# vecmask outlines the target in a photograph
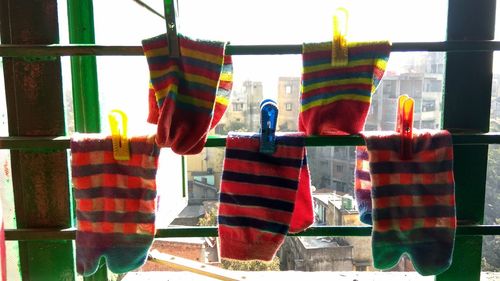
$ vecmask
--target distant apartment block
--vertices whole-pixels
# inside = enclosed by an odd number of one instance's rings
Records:
[[[278,131],[284,132],[289,131],[298,131],[298,118],[300,107],[299,97],[300,93],[300,77],[280,77],[278,80],[278,93],[277,100],[279,113],[278,116]]]
[[[238,131],[257,132],[260,127],[260,103],[263,99],[263,89],[262,82],[256,81],[245,81],[240,89],[235,89],[232,93],[230,104],[225,114],[226,116],[224,123],[224,131]]]

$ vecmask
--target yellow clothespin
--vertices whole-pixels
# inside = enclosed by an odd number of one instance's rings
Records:
[[[347,9],[343,8],[338,8],[335,12],[333,18],[333,29],[332,52],[332,58],[331,65],[335,67],[346,66],[348,63],[348,49],[346,35],[347,37],[348,23],[348,13]]]
[[[130,160],[130,153],[128,140],[127,135],[127,115],[123,111],[119,110],[112,110],[108,115],[111,132],[112,137],[113,149],[113,155],[115,160]]]

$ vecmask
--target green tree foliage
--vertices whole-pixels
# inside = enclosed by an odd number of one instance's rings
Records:
[[[280,261],[278,257],[274,257],[273,261],[268,262],[256,261],[257,260],[251,261],[239,261],[223,259],[221,263],[223,268],[230,270],[243,271],[280,271]]]
[[[246,271],[279,271],[280,261],[278,257],[274,257],[272,261],[268,262],[258,261],[238,261],[234,260],[222,259],[221,263],[221,267],[229,270]],[[198,225],[203,226],[213,226],[217,225],[217,208],[211,208],[205,214],[202,218],[199,219]]]
[[[201,226],[216,226],[217,224],[217,209],[215,208],[210,208],[205,214],[202,218],[199,219],[198,225]]]

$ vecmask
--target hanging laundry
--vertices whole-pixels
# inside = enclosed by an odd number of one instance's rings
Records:
[[[401,160],[401,137],[399,133],[369,135],[365,136],[367,147],[371,185],[373,230],[372,235],[372,250],[375,268],[384,270],[395,266],[404,252],[409,255],[417,272],[423,275],[435,275],[445,271],[451,265],[456,225],[453,167],[453,149],[451,135],[446,131],[422,131],[414,131],[411,146],[411,157],[407,160]],[[358,160],[365,160],[366,156],[362,151],[358,156]],[[365,181],[369,178],[360,178]],[[360,194],[358,189],[355,194]]]
[[[305,149],[304,156],[302,166],[300,171],[299,180],[299,184],[296,197],[294,209],[289,229],[289,233],[298,233],[304,231],[314,223],[314,209],[312,197],[312,193],[310,179],[310,174],[309,169],[307,165],[307,152]]]
[[[355,177],[354,186],[355,196],[357,207],[358,212],[359,210],[359,217],[361,222],[371,225],[372,223],[372,204],[371,191],[372,187],[370,174],[369,167],[368,154],[366,146],[357,146],[356,148]]]
[[[203,148],[209,131],[217,125],[227,108],[232,87],[232,60],[230,55],[224,55],[225,43],[213,41],[193,40],[187,37],[179,35],[181,54],[179,59],[169,58],[168,53],[168,42],[166,34],[144,40],[142,44],[150,72],[149,107],[148,122],[158,125],[156,143],[162,147],[169,147],[178,154],[198,154]]]
[[[77,272],[85,276],[92,275],[97,269],[100,258],[105,256],[109,270],[116,273],[123,273],[139,267],[145,262],[155,234],[156,185],[155,179],[158,162],[159,150],[155,144],[154,136],[139,136],[129,138],[130,159],[122,161],[114,160],[112,137],[98,134],[76,134],[71,140],[71,153],[72,180],[76,202],[77,227],[76,238],[76,250]]]
[[[301,110],[299,116],[299,129],[309,135],[323,135],[354,134],[358,133],[363,129],[371,101],[371,97],[383,76],[390,51],[390,43],[383,42],[348,43],[348,61],[346,66],[332,66],[332,41],[322,43],[307,43],[303,45],[302,55],[303,65],[302,77]]]
[[[310,206],[311,210],[299,209],[295,208],[299,189],[310,190],[310,185],[305,157],[305,144],[304,133],[285,133],[276,135],[276,150],[274,154],[259,153],[259,134],[229,133],[226,142],[226,151],[221,186],[219,212],[218,216],[221,257],[240,260],[261,260],[268,261],[273,258],[290,229],[292,217],[294,217],[297,230],[305,229],[314,221],[306,215],[295,215],[295,212],[307,214],[312,213],[312,203]]]

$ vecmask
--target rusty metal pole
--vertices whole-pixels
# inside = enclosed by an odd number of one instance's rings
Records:
[[[65,134],[62,82],[60,59],[56,58],[41,61],[18,58],[4,58],[3,62],[9,131],[10,136],[59,136]],[[11,151],[11,162],[14,191],[16,219],[18,228],[34,228],[71,227],[70,197],[68,181],[68,166],[66,150],[62,149],[39,151]],[[0,5],[0,22],[1,40],[3,44],[59,44],[57,0],[31,1],[1,0]],[[19,241],[20,266],[23,280],[74,280],[75,276],[72,241]]]

